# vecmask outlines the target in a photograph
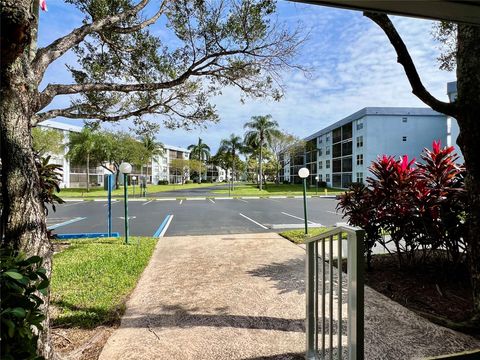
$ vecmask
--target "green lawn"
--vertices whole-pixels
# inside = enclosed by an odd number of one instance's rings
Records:
[[[284,195],[288,196],[301,195],[303,194],[303,186],[300,184],[267,184],[261,192],[258,188],[256,184],[241,184],[235,185],[235,189],[231,192],[231,196],[261,196]],[[327,194],[331,195],[336,194],[341,194],[345,190],[329,188],[318,188],[318,195],[323,195]],[[317,195],[317,190],[315,186],[307,188],[308,195]],[[229,193],[228,189],[220,189],[212,191],[216,194],[222,194],[224,195]]]
[[[279,233],[279,235],[280,235],[296,244],[300,244],[304,243],[305,239],[309,237],[315,236],[332,229],[328,227],[318,227],[314,228],[309,228],[308,230],[309,234],[305,236],[304,229],[300,229],[290,230]]]
[[[221,183],[203,183],[199,184],[193,183],[191,184],[186,184],[182,185],[178,184],[158,185],[147,185],[147,194],[162,192],[181,190],[198,188],[215,186],[223,184]],[[63,198],[86,197],[107,197],[107,191],[102,188],[92,188],[87,193],[85,188],[68,188],[66,189],[61,189],[59,196]],[[135,195],[138,196],[140,195],[140,188],[136,184],[135,189],[131,185],[128,188],[129,196],[134,196],[133,191],[135,190]],[[118,189],[112,191],[112,196],[122,196],[124,191],[122,186]]]
[[[124,311],[124,304],[127,296],[132,291],[151,256],[156,242],[154,238],[133,237],[130,245],[123,245],[123,238],[110,239],[74,240],[68,248],[54,256],[51,286],[51,302],[54,307],[52,314],[52,325],[74,327],[91,328],[118,320]]]

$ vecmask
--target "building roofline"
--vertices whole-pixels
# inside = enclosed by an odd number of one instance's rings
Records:
[[[191,151],[185,148],[180,147],[166,144],[163,144],[163,147],[166,149],[180,151],[188,153],[192,152]]]
[[[442,114],[433,110],[429,108],[409,107],[365,107],[350,115],[304,138],[305,142],[311,140],[319,136],[327,133],[334,129],[356,120],[360,119],[366,116],[403,116],[407,115],[422,116],[438,116]]]
[[[57,121],[51,120],[46,120],[42,122],[37,125],[41,127],[46,127],[55,129],[64,130],[75,132],[81,132],[83,127],[76,125],[68,124]]]

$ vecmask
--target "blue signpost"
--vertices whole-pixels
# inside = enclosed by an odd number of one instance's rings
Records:
[[[112,220],[111,201],[111,196],[113,184],[113,178],[114,174],[109,174],[107,179],[108,183],[108,217],[107,221],[108,225],[108,236],[111,237],[112,237]]]

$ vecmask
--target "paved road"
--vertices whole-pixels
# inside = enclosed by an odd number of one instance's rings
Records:
[[[210,199],[129,201],[130,235],[147,236],[158,235],[161,224],[169,223],[164,236],[220,234],[247,233],[276,231],[292,228],[302,228],[304,223],[303,216],[303,200],[298,198],[277,199],[266,198],[262,199]],[[107,204],[103,201],[74,201],[58,206],[56,213],[51,211],[47,222],[49,226],[53,228],[55,233],[107,232]],[[335,212],[336,200],[324,198],[310,198],[307,205],[309,212],[308,219],[311,226],[328,226],[343,221],[342,217]],[[124,201],[115,201],[112,206],[113,231],[124,234]]]
[[[147,193],[147,197],[159,198],[170,197],[178,198],[183,197],[190,197],[199,196],[203,197],[212,196],[218,196],[218,194],[213,193],[213,191],[227,189],[228,191],[228,183],[223,185],[213,185],[208,187],[179,190],[162,192],[151,193]],[[178,186],[181,187],[181,185]],[[148,186],[147,189],[148,191]]]

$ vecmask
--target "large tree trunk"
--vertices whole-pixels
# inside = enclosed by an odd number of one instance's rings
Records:
[[[468,195],[468,206],[469,212],[467,220],[468,228],[468,248],[470,268],[471,273],[476,320],[480,322],[480,148],[479,144],[480,136],[480,56],[480,27],[465,25],[458,25],[457,82],[459,112],[457,118],[460,129],[460,134],[457,141],[463,153],[467,173],[465,184]]]
[[[51,261],[52,251],[47,232],[44,206],[40,199],[39,178],[36,168],[32,144],[30,119],[33,114],[32,105],[36,89],[36,80],[31,78],[29,66],[27,47],[31,22],[31,16],[28,12],[30,1],[18,1],[11,4],[2,2],[2,12],[1,16],[2,28],[2,55],[0,105],[0,129],[2,189],[1,243],[1,247],[11,247],[24,253],[28,256],[38,255],[43,258],[48,278],[51,273]],[[48,359],[52,357],[52,350],[50,343],[48,321],[49,293],[45,296],[37,294],[43,298],[46,318],[44,322],[44,331],[40,334],[39,343],[39,354]],[[29,16],[22,25],[18,23],[23,15]],[[8,31],[4,31],[4,26],[9,26]],[[23,49],[17,49],[23,42]],[[18,16],[12,19],[8,16]]]

